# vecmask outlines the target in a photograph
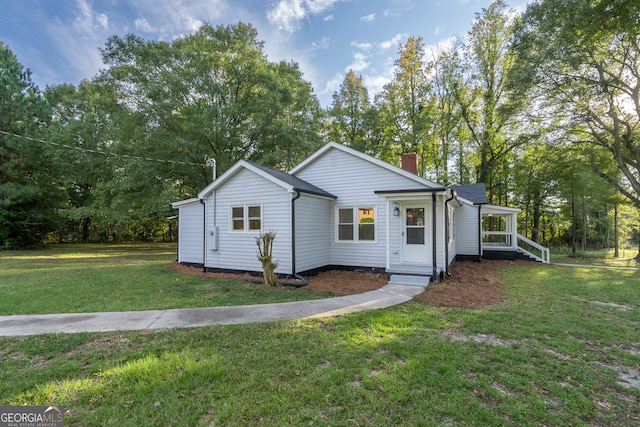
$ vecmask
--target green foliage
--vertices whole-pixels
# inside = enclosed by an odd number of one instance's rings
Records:
[[[430,66],[424,62],[424,43],[422,37],[409,37],[406,43],[398,47],[398,58],[395,62],[395,70],[393,80],[384,86],[383,91],[375,97],[383,127],[383,144],[381,156],[392,164],[398,164],[400,155],[404,153],[415,152],[419,159],[419,173],[423,176],[431,172],[431,167],[438,163],[436,151],[428,136],[432,130],[434,106],[432,100],[429,96],[430,84],[428,77]]]
[[[283,170],[291,168],[329,138],[397,165],[403,152],[415,151],[420,157],[420,175],[444,184],[486,183],[490,203],[520,206],[521,232],[545,243],[586,247],[608,245],[615,233],[610,206],[630,204],[640,208],[640,108],[640,17],[639,2],[616,0],[540,0],[530,3],[522,17],[507,9],[505,1],[497,0],[479,13],[466,39],[426,52],[423,38],[414,35],[398,46],[393,77],[372,103],[363,77],[348,71],[328,110],[321,109],[311,86],[295,63],[268,61],[255,28],[248,24],[221,26],[203,25],[198,31],[170,41],[147,40],[133,35],[113,35],[101,51],[106,68],[96,78],[79,84],[48,87],[42,96],[10,50],[0,43],[0,132],[0,162],[0,249],[36,246],[43,241],[171,240],[175,234],[175,220],[169,202],[191,197],[211,181],[211,171],[203,165],[205,156],[216,158],[220,175],[239,159],[248,159]],[[74,146],[77,150],[16,138],[11,133]],[[625,219],[623,239],[636,241],[636,233]],[[165,159],[161,163],[138,158]]]
[[[49,108],[36,86],[32,83],[29,70],[25,70],[7,46],[0,42],[0,133],[0,192],[0,249],[12,249],[38,246],[46,234],[54,228],[55,224],[54,216],[56,207],[60,201],[60,190],[55,184],[56,173],[60,170],[49,150],[38,143],[13,137],[13,134],[29,134],[35,137],[42,136],[44,127],[49,119]]]
[[[524,15],[516,37],[517,54],[514,72],[521,87],[533,96],[540,96],[539,112],[548,117],[552,115],[556,118],[555,128],[568,140],[591,148],[591,167],[636,206],[640,208],[640,188],[638,159],[640,155],[640,117],[639,100],[640,76],[638,72],[640,65],[640,36],[638,30],[639,3],[630,1],[544,0],[530,5]]]
[[[333,102],[328,111],[330,120],[329,129],[329,136],[332,141],[341,143],[363,152],[370,152],[370,136],[368,130],[367,114],[371,108],[368,91],[363,82],[362,76],[356,76],[351,68],[343,80],[339,92],[333,93]]]
[[[0,44],[2,81],[0,130],[69,146],[77,149],[39,143],[0,134],[0,191],[2,198],[0,217],[0,247],[23,247],[41,242],[46,238],[62,241],[159,240],[172,239],[171,202],[193,196],[211,181],[211,170],[203,164],[206,156],[216,158],[219,175],[239,159],[249,159],[274,167],[289,169],[319,146],[323,113],[309,83],[304,80],[296,63],[269,63],[253,26],[241,23],[228,27],[204,25],[195,33],[168,42],[147,40],[131,35],[110,37],[102,51],[106,69],[91,81],[85,81],[76,87],[68,84],[46,88],[44,99],[29,80],[29,75],[5,46]]]

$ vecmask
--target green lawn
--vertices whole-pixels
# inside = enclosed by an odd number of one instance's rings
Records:
[[[598,270],[533,264],[529,266],[512,266],[501,272],[509,296],[505,304],[483,311],[430,307],[414,302],[390,309],[358,313],[333,318],[165,331],[36,336],[0,339],[0,404],[62,404],[69,412],[65,425],[189,426],[302,425],[325,426],[454,425],[511,426],[571,425],[576,426],[631,426],[640,424],[640,389],[629,387],[634,375],[640,375],[640,272],[624,270]]]
[[[620,248],[618,258],[614,258],[614,249],[609,249],[582,251],[577,251],[577,257],[573,257],[569,248],[551,248],[551,262],[556,263],[587,265],[598,265],[624,267],[632,267],[636,268],[640,267],[636,262],[634,258],[638,253],[638,247],[632,248]]]
[[[291,287],[274,289],[262,285],[232,280],[213,280],[184,275],[170,269],[166,266],[177,258],[175,244],[54,245],[42,251],[0,251],[0,315],[139,310],[253,304],[319,298],[328,296],[304,290],[297,290]]]

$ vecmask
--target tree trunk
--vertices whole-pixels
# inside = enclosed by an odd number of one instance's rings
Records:
[[[582,230],[581,247],[584,252],[587,248],[587,215],[586,200],[583,196],[582,201]]]
[[[87,242],[89,241],[90,233],[91,217],[87,217],[83,219],[82,224],[82,240],[83,242]]]
[[[278,286],[277,277],[275,270],[278,264],[278,263],[274,261],[272,257],[273,243],[276,233],[273,231],[263,233],[260,237],[256,237],[256,243],[259,251],[258,256],[263,268],[263,276],[265,284],[269,286]]]
[[[638,236],[639,234],[638,243],[639,247],[638,249],[638,253],[635,258],[636,263],[640,263],[640,226],[639,229]]]
[[[575,197],[575,193],[573,193],[572,196],[571,201],[572,223],[572,252],[571,256],[573,257],[577,257],[577,231],[576,216]]]
[[[614,205],[614,258],[619,258],[619,239],[618,218],[618,204],[617,201]]]
[[[540,243],[540,225],[542,213],[542,202],[540,193],[536,192],[533,196],[533,224],[531,238],[534,242]]]

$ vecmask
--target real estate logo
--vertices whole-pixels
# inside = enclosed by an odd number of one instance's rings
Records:
[[[60,406],[0,406],[0,427],[64,427],[64,408]]]

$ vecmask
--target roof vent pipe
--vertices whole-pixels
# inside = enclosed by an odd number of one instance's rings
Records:
[[[418,175],[418,158],[417,153],[406,153],[402,155],[402,169],[409,172]]]
[[[216,160],[213,158],[211,158],[207,156],[205,158],[205,165],[212,168],[212,182],[216,180],[216,165],[217,167]]]

